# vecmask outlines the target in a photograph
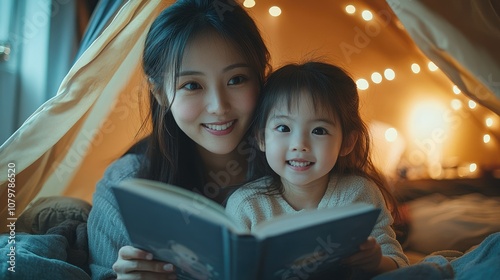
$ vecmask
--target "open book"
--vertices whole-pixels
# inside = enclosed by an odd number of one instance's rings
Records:
[[[369,204],[359,203],[344,207],[304,211],[296,214],[281,216],[261,224],[251,233],[238,227],[225,212],[222,206],[196,193],[177,187],[158,182],[142,179],[128,179],[113,187],[113,191],[133,246],[151,252],[156,259],[174,263],[179,279],[261,280],[272,279],[313,279],[325,273],[331,274],[340,267],[342,259],[356,252],[360,244],[367,239],[378,217],[380,210]]]

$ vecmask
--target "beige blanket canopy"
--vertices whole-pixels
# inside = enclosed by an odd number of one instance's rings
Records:
[[[439,1],[427,0],[412,1],[408,0],[386,0],[401,21],[409,34],[417,45],[467,96],[500,115],[500,54],[498,50],[500,46],[500,2],[495,0],[467,0],[463,1],[443,0]]]
[[[0,148],[1,216],[2,222],[6,221],[7,209],[8,167],[15,165],[15,216],[19,216],[28,204],[37,196],[64,195],[69,192],[76,196],[90,201],[96,183],[102,175],[107,165],[124,153],[139,137],[138,133],[147,111],[147,100],[148,91],[140,64],[145,35],[152,21],[171,1],[149,0],[140,1],[132,0],[126,2],[109,25],[103,32],[81,56],[64,79],[56,96],[49,100],[38,109]]]
[[[0,218],[3,223],[8,219],[8,205],[8,188],[15,190],[14,218],[18,216],[36,196],[69,195],[90,201],[96,184],[109,164],[124,153],[133,143],[147,133],[147,129],[140,129],[147,115],[148,91],[140,65],[142,49],[148,27],[157,14],[172,2],[157,0],[129,0],[122,7],[110,24],[77,61],[64,79],[56,96],[45,103],[0,147],[0,190],[2,205]],[[490,0],[447,1],[419,0],[386,0],[420,49],[444,71],[448,76],[465,94],[500,115],[500,57],[497,49],[500,44],[500,20],[498,15],[499,7]],[[15,165],[15,183],[8,182],[8,173],[13,171]]]

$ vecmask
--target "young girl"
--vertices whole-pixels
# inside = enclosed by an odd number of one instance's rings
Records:
[[[371,237],[360,246],[360,251],[345,262],[371,274],[377,274],[408,265],[408,261],[391,227],[393,220],[390,209],[395,209],[395,202],[369,157],[370,138],[366,127],[358,112],[359,99],[355,83],[343,70],[335,66],[319,62],[309,62],[301,65],[293,64],[287,65],[272,73],[264,86],[262,98],[256,112],[257,144],[268,162],[261,165],[271,169],[266,173],[271,175],[252,182],[236,190],[228,199],[226,210],[245,226],[250,229],[261,222],[283,214],[300,212],[305,209],[312,209],[346,205],[361,201],[373,204],[382,210]]]
[[[175,269],[168,263],[152,260],[153,256],[149,253],[130,246],[130,242],[110,187],[120,181],[130,177],[141,177],[173,184],[202,194],[218,202],[224,201],[228,189],[246,181],[248,161],[254,157],[254,153],[244,141],[263,82],[269,67],[269,54],[256,26],[251,18],[239,5],[232,1],[208,0],[179,0],[160,14],[152,24],[146,38],[143,55],[143,67],[150,83],[150,96],[152,131],[151,135],[110,166],[97,186],[93,199],[93,207],[88,220],[90,264],[93,279],[117,278],[122,279],[148,279],[152,278],[175,279]],[[169,219],[158,212],[158,217],[144,217],[154,223],[156,219]]]

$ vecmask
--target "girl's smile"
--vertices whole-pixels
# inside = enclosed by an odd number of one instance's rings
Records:
[[[292,160],[288,160],[287,163],[292,170],[297,171],[304,171],[309,169],[314,163],[314,162],[307,161],[300,159],[294,159]]]

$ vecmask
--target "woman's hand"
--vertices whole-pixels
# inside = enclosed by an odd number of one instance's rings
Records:
[[[173,265],[169,263],[153,260],[153,255],[147,252],[131,246],[125,246],[119,249],[117,261],[113,265],[113,269],[117,275],[117,279],[177,279]]]
[[[346,263],[356,268],[358,268],[367,272],[371,272],[377,274],[393,270],[397,268],[397,264],[392,258],[388,257],[382,255],[381,247],[378,243],[375,238],[369,237],[365,242],[360,245],[360,251],[347,259],[346,258]]]

